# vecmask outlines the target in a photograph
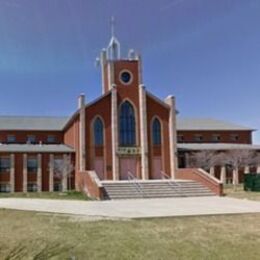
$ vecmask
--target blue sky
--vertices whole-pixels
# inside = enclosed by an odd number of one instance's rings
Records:
[[[101,94],[99,70],[93,64],[102,47],[106,47],[110,37],[109,19],[113,14],[116,19],[116,34],[120,41],[125,56],[129,48],[133,48],[142,54],[144,79],[145,84],[149,90],[161,98],[171,94],[176,96],[178,109],[182,117],[210,117],[227,120],[255,128],[260,130],[260,14],[260,0],[126,0],[0,0],[0,114],[7,115],[69,115],[75,111],[78,95],[83,91],[89,101]],[[260,134],[255,132],[255,142],[260,143]]]

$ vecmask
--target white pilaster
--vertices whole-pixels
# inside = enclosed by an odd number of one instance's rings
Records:
[[[115,84],[112,89],[111,96],[111,118],[112,138],[112,162],[113,176],[113,180],[119,180],[119,159],[117,154],[118,146],[118,117],[117,98],[117,90]]]
[[[225,183],[226,185],[226,166],[221,166],[220,179],[224,185]]]
[[[63,163],[64,167],[63,167],[62,182],[62,191],[65,192],[67,191],[67,179],[68,175],[67,168],[67,156],[65,153],[63,156]]]
[[[37,156],[37,166],[38,164],[37,171],[37,190],[38,192],[42,192],[42,156],[43,155],[39,154]]]
[[[15,156],[16,155],[12,154],[10,156],[10,191],[12,194],[15,190]]]
[[[109,61],[108,64],[108,78],[109,90],[112,89],[113,89],[115,80],[114,79],[114,65],[113,61]]]
[[[81,171],[85,171],[86,169],[86,142],[85,137],[86,133],[85,128],[86,130],[85,115],[85,98],[84,94],[81,94],[79,98],[79,104],[78,104],[80,116],[79,129],[79,170]]]
[[[210,175],[214,177],[215,177],[215,167],[213,166],[211,167],[210,168]]]
[[[237,185],[239,183],[239,179],[238,174],[239,176],[239,170],[237,169],[233,169],[232,174],[232,178],[233,176],[232,181],[233,185]]]
[[[54,186],[54,155],[52,154],[50,154],[49,165],[49,192],[53,192]]]
[[[257,165],[257,173],[260,173],[260,165]]]
[[[143,84],[143,80],[142,75],[143,75],[142,70],[142,60],[141,55],[139,55],[137,56],[138,64],[138,71],[139,83],[140,85]]]
[[[141,141],[140,139],[141,149],[141,175],[143,180],[145,180],[149,179],[148,168],[148,142],[147,137],[148,139],[147,124],[147,120],[146,101],[146,94],[145,87],[142,85],[140,85],[139,88],[139,97],[140,117],[140,133]]]
[[[102,94],[105,94],[106,90],[105,82],[105,78],[107,75],[105,73],[105,67],[107,63],[107,56],[106,49],[104,49],[101,51],[100,58],[100,65],[101,69],[102,83]]]
[[[170,156],[171,176],[172,179],[175,179],[175,174],[178,168],[177,149],[177,141],[176,118],[175,98],[172,96],[168,96],[165,101],[170,107],[169,116],[169,140]]]
[[[250,173],[250,167],[249,166],[245,166],[244,169],[244,173],[246,174]]]
[[[27,154],[23,154],[23,191],[24,193],[27,192]]]

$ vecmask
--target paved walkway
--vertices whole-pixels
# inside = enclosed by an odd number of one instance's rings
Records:
[[[191,198],[177,198],[155,199],[122,200],[106,201],[83,201],[61,200],[35,199],[7,198],[0,199],[0,208],[34,211],[45,212],[81,215],[92,217],[125,218],[165,217],[178,216],[207,215],[218,214],[254,213],[260,213],[260,202],[222,197],[195,197]]]

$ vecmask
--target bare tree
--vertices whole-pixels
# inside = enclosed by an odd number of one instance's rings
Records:
[[[70,190],[71,188],[71,178],[74,170],[74,166],[71,161],[71,156],[66,156],[65,158],[59,159],[54,160],[53,166],[54,176],[55,177],[62,181],[63,179],[68,180],[68,186]],[[63,189],[65,188],[64,186]]]
[[[192,167],[201,168],[207,171],[209,171],[211,167],[213,167],[217,165],[218,163],[218,158],[216,152],[208,150],[203,150],[205,151],[196,152],[192,154],[188,157],[188,163],[189,167]]]
[[[239,174],[239,169],[246,166],[250,166],[254,164],[255,157],[255,153],[253,151],[249,150],[232,150],[228,152],[227,152],[224,160],[227,165],[231,167],[233,176],[233,184],[236,185],[239,183],[239,178],[238,180]]]
[[[253,158],[254,164],[254,165],[256,168],[256,173],[259,174],[260,174],[260,153],[255,153],[254,160]]]

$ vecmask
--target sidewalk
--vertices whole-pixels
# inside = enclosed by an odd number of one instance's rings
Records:
[[[101,201],[80,201],[37,199],[7,198],[0,199],[0,208],[23,210],[56,213],[82,215],[91,217],[126,218],[166,217],[179,216],[211,215],[220,214],[254,213],[260,213],[260,202],[223,197],[191,197],[189,198],[176,198],[154,199],[123,200]]]

